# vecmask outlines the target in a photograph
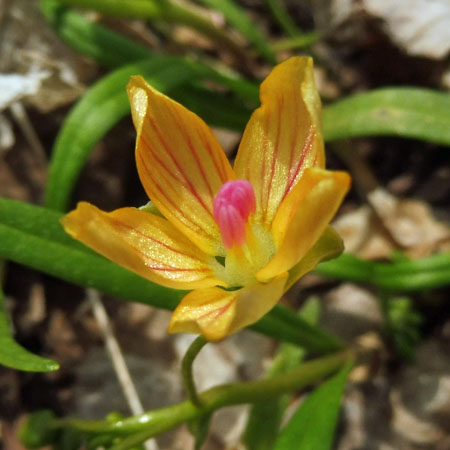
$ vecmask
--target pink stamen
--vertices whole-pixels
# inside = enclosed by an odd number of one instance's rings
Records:
[[[246,237],[245,226],[248,220],[250,214],[255,212],[256,206],[256,202],[253,188],[250,182],[246,180],[238,180],[234,181],[229,181],[223,184],[215,197],[213,207],[214,217],[219,227],[221,234],[223,243],[226,248],[231,248],[235,245],[241,246],[245,243]]]

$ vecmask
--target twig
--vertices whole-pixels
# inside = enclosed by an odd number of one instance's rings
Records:
[[[26,111],[22,103],[16,102],[10,105],[10,110],[12,115],[21,129],[32,150],[33,150],[40,163],[42,163],[45,167],[45,163],[47,159],[45,149],[42,144],[33,126],[30,121]]]
[[[144,409],[137,392],[136,388],[132,379],[119,345],[114,335],[108,315],[101,300],[99,293],[93,289],[87,289],[87,297],[104,338],[106,348],[110,357],[119,382],[131,412],[136,416],[144,413]],[[147,440],[145,444],[146,450],[159,450],[155,440]]]

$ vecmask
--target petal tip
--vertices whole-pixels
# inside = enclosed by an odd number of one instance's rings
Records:
[[[75,238],[80,235],[84,224],[90,220],[90,210],[94,206],[87,202],[79,202],[76,208],[61,218],[60,222],[65,231],[70,235]]]

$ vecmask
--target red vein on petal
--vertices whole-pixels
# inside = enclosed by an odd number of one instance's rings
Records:
[[[227,311],[230,307],[236,300],[236,297],[233,297],[226,305],[220,308],[215,309],[204,314],[198,317],[197,320],[200,320],[212,315],[214,316],[210,319],[213,319],[221,315]],[[211,301],[210,299],[209,304]]]
[[[186,143],[189,148],[191,153],[195,160],[197,166],[200,172],[204,182],[208,189],[212,201],[213,197],[213,194],[211,186],[205,172],[202,162],[188,133],[184,124],[180,119],[179,113],[177,109],[171,104],[169,108],[168,107],[169,112],[177,124],[179,129],[182,131],[182,135]]]
[[[179,268],[171,266],[165,267],[153,266],[145,265],[150,269],[156,271],[178,272],[210,272],[208,269],[204,268]]]
[[[287,185],[282,199],[284,199],[290,191],[295,183],[296,178],[300,171],[303,165],[303,163],[306,157],[310,152],[314,141],[315,134],[312,124],[309,129],[308,134],[306,137],[305,144],[301,156],[294,172],[290,177]]]
[[[148,234],[143,232],[135,227],[115,217],[108,217],[112,222],[126,229],[131,230],[137,234],[173,252],[201,262],[197,256],[187,253],[168,244]]]
[[[170,272],[174,273],[179,272],[187,273],[185,272],[198,273],[212,273],[209,268],[179,268],[172,266],[162,266],[164,265],[154,266],[149,264],[148,260],[158,263],[162,263],[159,260],[148,255],[144,252],[138,248],[130,244],[129,244],[132,249],[137,253],[141,255],[144,260],[145,267],[151,270],[159,272]],[[189,280],[182,280],[185,281],[190,281],[194,280],[205,279],[205,275],[200,277],[192,278]],[[166,277],[172,279],[174,278]]]
[[[172,151],[170,147],[166,142],[160,132],[160,131],[152,117],[148,117],[149,122],[155,134],[167,153],[174,164],[187,185],[187,187],[204,209],[212,218],[213,216],[211,209],[207,207],[202,199],[191,183],[183,169],[179,164]]]
[[[294,156],[296,152],[297,142],[299,134],[300,127],[298,123],[298,117],[297,112],[299,109],[299,104],[298,106],[299,101],[298,96],[294,95],[294,112],[295,113],[291,114],[293,121],[293,126],[294,132],[291,136],[290,147],[289,170],[288,178],[286,186],[290,183],[292,179],[292,175],[294,171]],[[285,187],[285,192],[282,198],[284,198],[287,192]]]
[[[156,258],[150,256],[146,253],[140,249],[130,244],[131,249],[132,248],[138,253],[142,256],[145,261],[145,266],[152,270],[158,271],[177,272],[200,272],[200,273],[204,272],[213,273],[209,267],[177,267],[168,265],[164,265],[164,263]],[[159,264],[158,266],[153,266],[149,265],[148,260],[152,261]]]
[[[127,245],[138,254],[143,258],[143,262],[146,267],[151,270],[165,272],[163,271],[170,272],[182,272],[205,273],[213,273],[209,267],[189,268],[179,268],[172,266],[165,266],[161,265],[162,262],[155,258],[150,256],[143,251],[137,247],[133,245],[127,240]],[[153,266],[149,265],[148,260],[161,264],[158,266]],[[198,277],[196,279],[203,279],[206,277]],[[124,226],[126,224],[120,223]]]
[[[265,178],[267,150],[269,141],[269,115],[267,112],[264,117],[265,118],[264,125],[262,156],[262,163],[260,175],[261,179],[260,186],[260,202],[262,214],[261,222],[264,222],[266,217],[267,205],[264,201],[264,192],[266,191],[267,187],[265,182]]]
[[[201,141],[205,147],[210,156],[211,160],[216,168],[222,183],[222,184],[229,180],[222,160],[219,155],[219,160],[217,160],[217,152],[212,149],[209,139],[206,136],[205,131],[201,128],[197,128],[197,132]]]
[[[153,178],[152,173],[147,165],[145,158],[138,151],[137,155],[147,175],[147,178],[152,180],[153,186],[159,193],[170,205],[172,211],[178,212],[178,218],[183,223],[197,233],[214,240],[214,236],[196,223],[187,215],[184,212],[166,193],[164,188]],[[147,139],[142,135],[140,136],[144,144],[151,154],[155,161],[163,167],[169,175],[173,173],[166,168],[165,164],[156,156],[147,143]],[[178,182],[180,180],[175,177]],[[184,186],[182,182],[179,183]],[[150,199],[152,196],[150,193]]]
[[[152,180],[153,187],[157,189],[162,197],[164,197],[174,210],[178,212],[180,216],[182,216],[185,220],[201,230],[201,228],[186,215],[170,197],[166,195],[164,188],[153,178],[152,173],[147,165],[146,160],[141,154],[137,154],[137,158],[138,158],[147,175],[147,178]],[[154,156],[155,161],[160,164],[160,161]],[[170,183],[167,184],[170,186]],[[174,179],[178,180],[177,178]]]

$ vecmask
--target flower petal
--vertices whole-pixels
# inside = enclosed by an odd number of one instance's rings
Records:
[[[305,57],[293,57],[276,67],[262,84],[260,89],[261,107],[254,112],[245,130],[236,159],[234,167],[237,177],[249,180],[254,187],[257,204],[255,220],[268,226],[270,225],[281,202],[302,176],[305,168],[315,166],[323,168],[325,161],[321,128],[321,103],[315,86],[312,59]]]
[[[131,105],[132,116],[137,133],[136,150],[137,167],[141,181],[149,197],[164,216],[203,250],[212,255],[218,255],[222,250],[220,234],[213,216],[213,201],[215,195],[224,182],[235,178],[230,163],[210,129],[199,117],[182,106],[149,86],[142,77],[132,77],[127,89]]]
[[[288,274],[284,273],[267,284],[257,284],[234,291],[226,291],[216,287],[196,290],[191,292],[184,297],[174,312],[169,327],[169,332],[174,333],[180,332],[199,333],[211,341],[217,341],[257,321],[274,307],[281,297]]]
[[[149,280],[168,287],[180,289],[192,289],[223,284],[215,275],[213,267],[216,261],[196,247],[177,229],[165,219],[134,208],[122,208],[109,213],[105,212],[86,202],[81,202],[76,209],[61,219],[64,228],[70,235],[109,259]]]
[[[344,246],[341,236],[330,226],[328,226],[314,245],[306,254],[289,272],[289,277],[285,287],[286,291],[303,276],[314,269],[319,263],[339,256],[344,251]]]
[[[335,214],[350,186],[350,176],[344,172],[331,171],[315,168],[308,168],[302,177],[280,206],[272,225],[272,231],[277,251],[271,261],[255,275],[259,281],[265,281],[291,268],[300,261],[317,241],[328,225]]]

